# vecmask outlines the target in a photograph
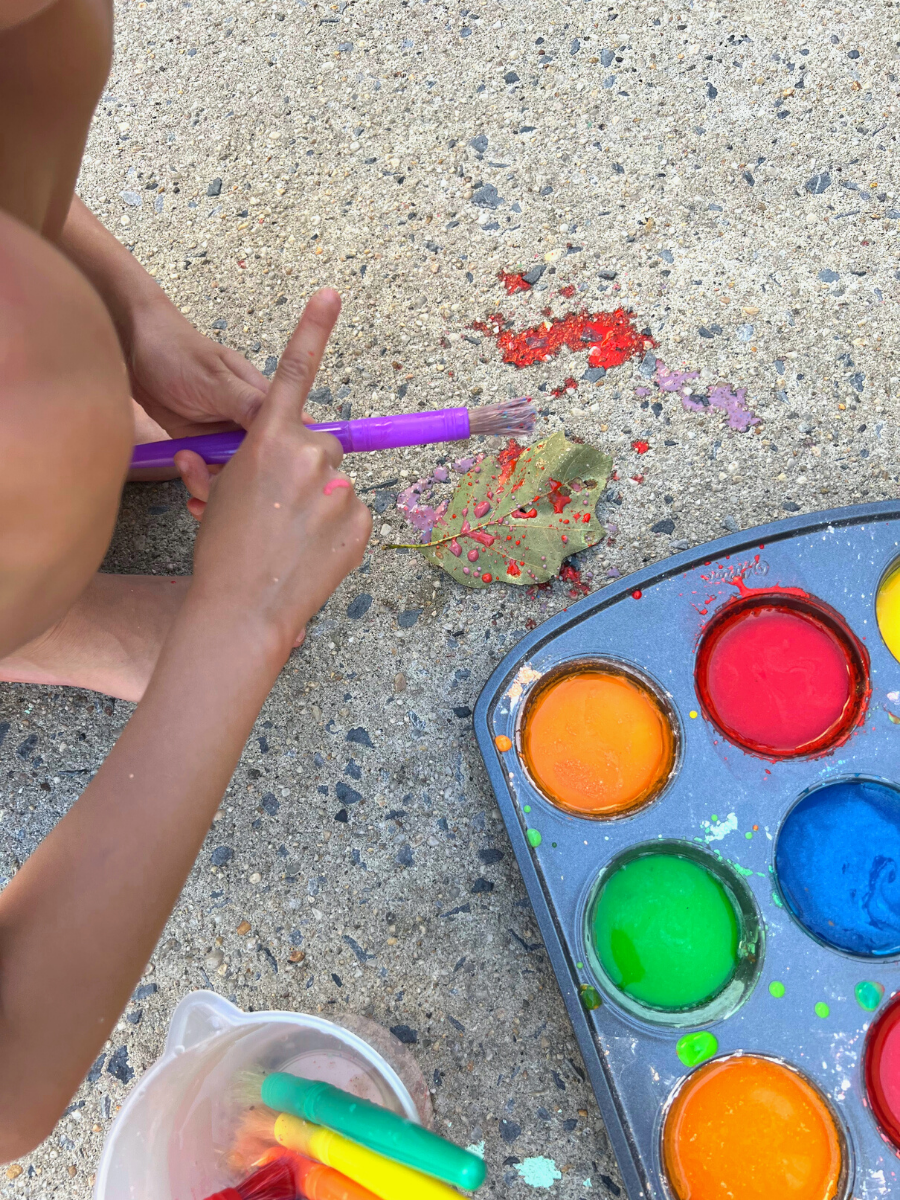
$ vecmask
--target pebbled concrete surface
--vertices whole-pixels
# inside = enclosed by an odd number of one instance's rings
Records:
[[[117,58],[86,157],[81,192],[204,332],[230,342],[269,372],[309,290],[326,281],[341,288],[346,306],[310,410],[326,419],[347,405],[355,416],[545,390],[545,430],[565,428],[612,451],[619,473],[606,507],[617,534],[582,563],[593,587],[685,545],[793,512],[895,495],[900,469],[893,406],[897,398],[897,10],[890,1],[838,6],[564,2],[346,3],[140,0],[119,6]],[[439,1126],[464,1143],[485,1140],[493,1196],[531,1196],[515,1161],[546,1154],[559,1166],[553,1196],[620,1195],[617,1171],[465,717],[490,670],[526,627],[570,602],[563,584],[535,596],[503,586],[474,595],[443,579],[415,555],[382,548],[404,532],[393,494],[438,463],[439,449],[381,455],[349,464],[378,513],[371,553],[321,614],[269,698],[202,853],[140,989],[74,1108],[40,1151],[0,1175],[0,1195],[86,1197],[103,1136],[129,1085],[157,1056],[171,1010],[187,989],[210,986],[246,1008],[287,1007],[328,1014],[355,1011],[404,1029],[432,1090]],[[0,692],[4,781],[0,868],[8,877],[71,803],[128,718],[129,706],[89,694],[11,685]],[[761,424],[738,434],[715,407],[691,412],[633,363],[553,398],[552,390],[588,365],[580,353],[519,373],[467,325],[500,309],[522,327],[552,312],[631,306],[670,369],[701,371],[694,393],[720,381],[742,389]],[[189,573],[193,526],[175,484],[128,488],[108,570]],[[506,298],[496,273],[545,265],[535,289]]]

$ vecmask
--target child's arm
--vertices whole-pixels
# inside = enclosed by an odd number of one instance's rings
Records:
[[[359,564],[371,527],[369,512],[347,485],[326,489],[342,456],[335,439],[306,431],[300,412],[340,306],[335,292],[321,292],[312,299],[284,355],[267,398],[242,447],[220,477],[196,541],[194,581],[144,697],[110,755],[79,800],[0,894],[0,1160],[19,1157],[48,1135],[109,1034],[141,974],[196,857],[260,707],[302,629],[350,569]]]
[[[134,399],[173,437],[214,430],[217,422],[233,422],[248,427],[269,386],[268,380],[238,352],[201,335],[170,301],[162,289],[118,239],[75,196],[59,244],[63,252],[88,277],[102,297],[114,321],[125,354]]]

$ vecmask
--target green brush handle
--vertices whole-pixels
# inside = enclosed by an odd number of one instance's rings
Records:
[[[329,1084],[278,1072],[266,1077],[261,1088],[261,1098],[270,1108],[322,1125],[388,1158],[407,1165],[455,1186],[471,1191],[480,1187],[486,1178],[486,1165],[482,1159],[418,1125],[382,1107],[351,1095]]]

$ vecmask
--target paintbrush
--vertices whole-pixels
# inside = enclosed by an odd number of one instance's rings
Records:
[[[459,1193],[447,1185],[410,1167],[391,1160],[332,1131],[285,1113],[279,1114],[260,1105],[248,1111],[237,1136],[232,1162],[253,1163],[276,1144],[331,1167],[373,1193],[382,1200],[460,1200]]]
[[[375,1194],[337,1171],[295,1151],[289,1150],[279,1145],[274,1147],[261,1157],[258,1165],[286,1158],[293,1168],[296,1194],[304,1200],[380,1200]]]
[[[469,410],[464,407],[409,414],[312,424],[309,430],[330,433],[338,439],[345,453],[391,449],[406,446],[465,440],[477,435],[512,437],[524,436],[533,430],[536,420],[536,412],[528,396]],[[143,444],[134,448],[130,469],[153,470],[174,469],[174,455],[182,449],[197,452],[209,464],[225,464],[238,449],[245,436],[244,429]]]
[[[312,1080],[282,1072],[274,1072],[265,1076],[248,1074],[242,1077],[242,1088],[246,1102],[252,1104],[259,1099],[272,1110],[290,1114],[335,1132],[385,1157],[458,1187],[473,1191],[483,1185],[486,1175],[486,1165],[480,1157],[398,1114],[323,1081]]]
[[[298,1189],[295,1167],[290,1153],[281,1150],[277,1156],[271,1156],[269,1161],[254,1172],[236,1186],[223,1189],[208,1197],[207,1200],[296,1200]]]

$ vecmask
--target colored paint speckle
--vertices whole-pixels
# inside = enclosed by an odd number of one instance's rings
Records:
[[[494,740],[497,748],[500,752],[507,752],[512,748],[513,742],[507,735],[500,734],[496,736]]]
[[[639,589],[635,589],[632,593],[632,597],[636,600],[642,599],[643,592]]]
[[[828,1004],[821,1002],[816,1003],[814,1010],[817,1017],[824,1019],[828,1018],[830,1014],[830,1009]]]
[[[699,715],[697,711],[692,709],[689,713],[689,717],[692,719],[697,719]]]
[[[526,830],[526,837],[531,847],[534,848],[538,847],[542,841],[542,834],[536,829],[530,828]]]
[[[602,1002],[601,996],[596,988],[587,984],[583,984],[579,986],[579,997],[584,1008],[588,1011],[592,1011],[600,1007]]]
[[[854,991],[857,1002],[866,1011],[876,1011],[884,996],[885,990],[883,985],[877,982],[861,981],[855,987]]]
[[[530,805],[525,805],[522,810],[526,813],[530,813],[532,810]]]
[[[530,1157],[515,1165],[515,1170],[527,1185],[537,1188],[551,1188],[555,1181],[562,1178],[562,1174],[558,1169],[554,1161],[544,1157]]]
[[[768,989],[771,996],[777,999],[783,998],[786,992],[785,985],[780,981],[771,981]]]
[[[711,1058],[717,1053],[718,1045],[716,1037],[708,1031],[700,1031],[683,1035],[676,1044],[676,1051],[679,1058],[686,1067],[695,1067]]]
[[[323,494],[328,496],[338,489],[346,488],[347,489],[351,488],[351,484],[348,478],[339,476],[331,479],[323,486]]]

